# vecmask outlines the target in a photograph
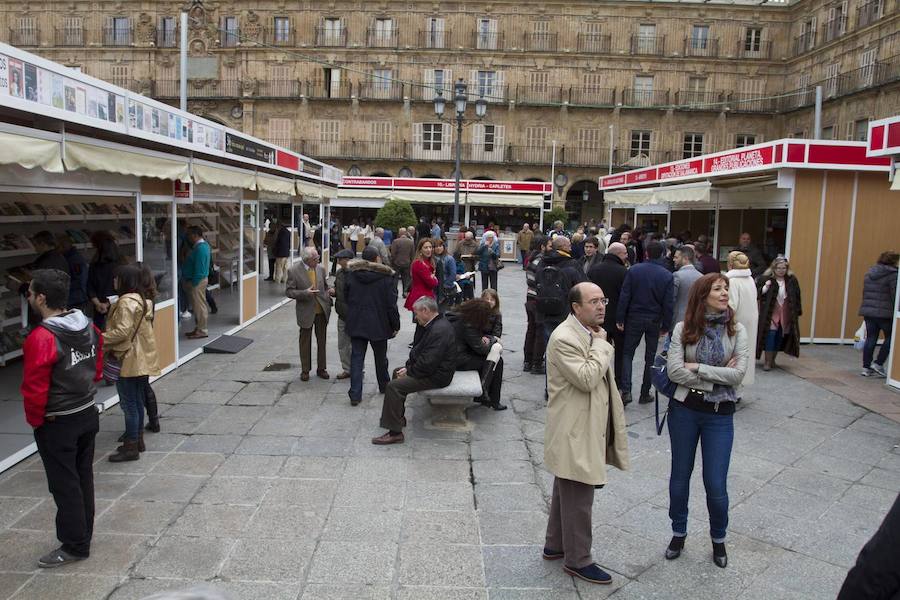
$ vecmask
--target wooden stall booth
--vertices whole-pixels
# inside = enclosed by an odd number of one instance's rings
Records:
[[[702,232],[708,235],[721,262],[736,245],[741,232],[748,232],[764,254],[772,258],[780,254],[787,256],[799,281],[803,298],[803,314],[800,320],[802,340],[812,343],[850,343],[859,325],[858,311],[864,274],[882,251],[897,242],[896,223],[900,221],[900,194],[891,190],[886,175],[890,168],[889,158],[867,156],[865,143],[855,142],[784,139],[602,177],[599,186],[610,209],[635,209],[650,205],[666,207],[669,215],[669,231],[689,230],[694,238]]]

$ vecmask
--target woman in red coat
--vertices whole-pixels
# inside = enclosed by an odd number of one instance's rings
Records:
[[[438,281],[435,275],[435,268],[433,258],[433,242],[431,238],[422,238],[417,245],[416,256],[410,267],[411,279],[410,291],[404,305],[406,309],[412,311],[414,302],[419,298],[423,296],[434,298]]]

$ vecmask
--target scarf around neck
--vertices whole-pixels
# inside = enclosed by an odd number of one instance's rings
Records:
[[[727,335],[725,327],[731,317],[730,309],[720,313],[706,313],[706,327],[697,343],[696,354],[696,359],[698,363],[719,367],[725,366],[730,358],[725,356],[725,350],[723,340],[723,336]],[[705,395],[706,401],[711,402],[734,401],[736,397],[734,387],[715,384],[713,390]]]

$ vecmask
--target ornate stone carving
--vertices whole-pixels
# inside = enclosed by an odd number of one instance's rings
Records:
[[[140,78],[137,83],[137,91],[141,94],[147,96],[151,96],[153,92],[153,83],[152,79],[148,78]]]
[[[207,44],[205,40],[197,38],[190,41],[189,46],[189,51],[191,55],[195,56],[199,56],[207,54]]]
[[[242,96],[247,97],[255,95],[257,90],[258,85],[258,81],[254,78],[246,78],[241,81],[241,88]]]
[[[148,13],[141,13],[135,26],[134,31],[134,37],[136,46],[142,47],[146,47],[154,45],[156,36],[156,26],[153,22],[153,18]]]
[[[247,42],[257,42],[261,41],[262,33],[262,26],[260,22],[260,17],[255,12],[251,10],[247,14],[242,23],[241,28],[241,33],[242,43]]]

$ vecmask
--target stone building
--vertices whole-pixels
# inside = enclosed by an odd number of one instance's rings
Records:
[[[643,1],[491,2],[262,0],[252,3],[208,1],[190,3],[188,108],[195,113],[335,164],[352,174],[430,177],[452,177],[454,127],[435,118],[433,98],[437,88],[451,101],[456,79],[467,82],[472,122],[462,133],[463,178],[549,180],[553,155],[560,184],[557,200],[565,202],[573,217],[589,217],[581,202],[598,196],[596,178],[610,169],[618,170],[789,136],[812,136],[815,85],[824,87],[823,138],[863,139],[868,121],[900,112],[900,0],[801,0],[797,2],[647,2]],[[163,101],[177,103],[179,70],[179,1],[0,1],[0,39]],[[473,104],[481,96],[488,102],[485,119],[476,122]]]

